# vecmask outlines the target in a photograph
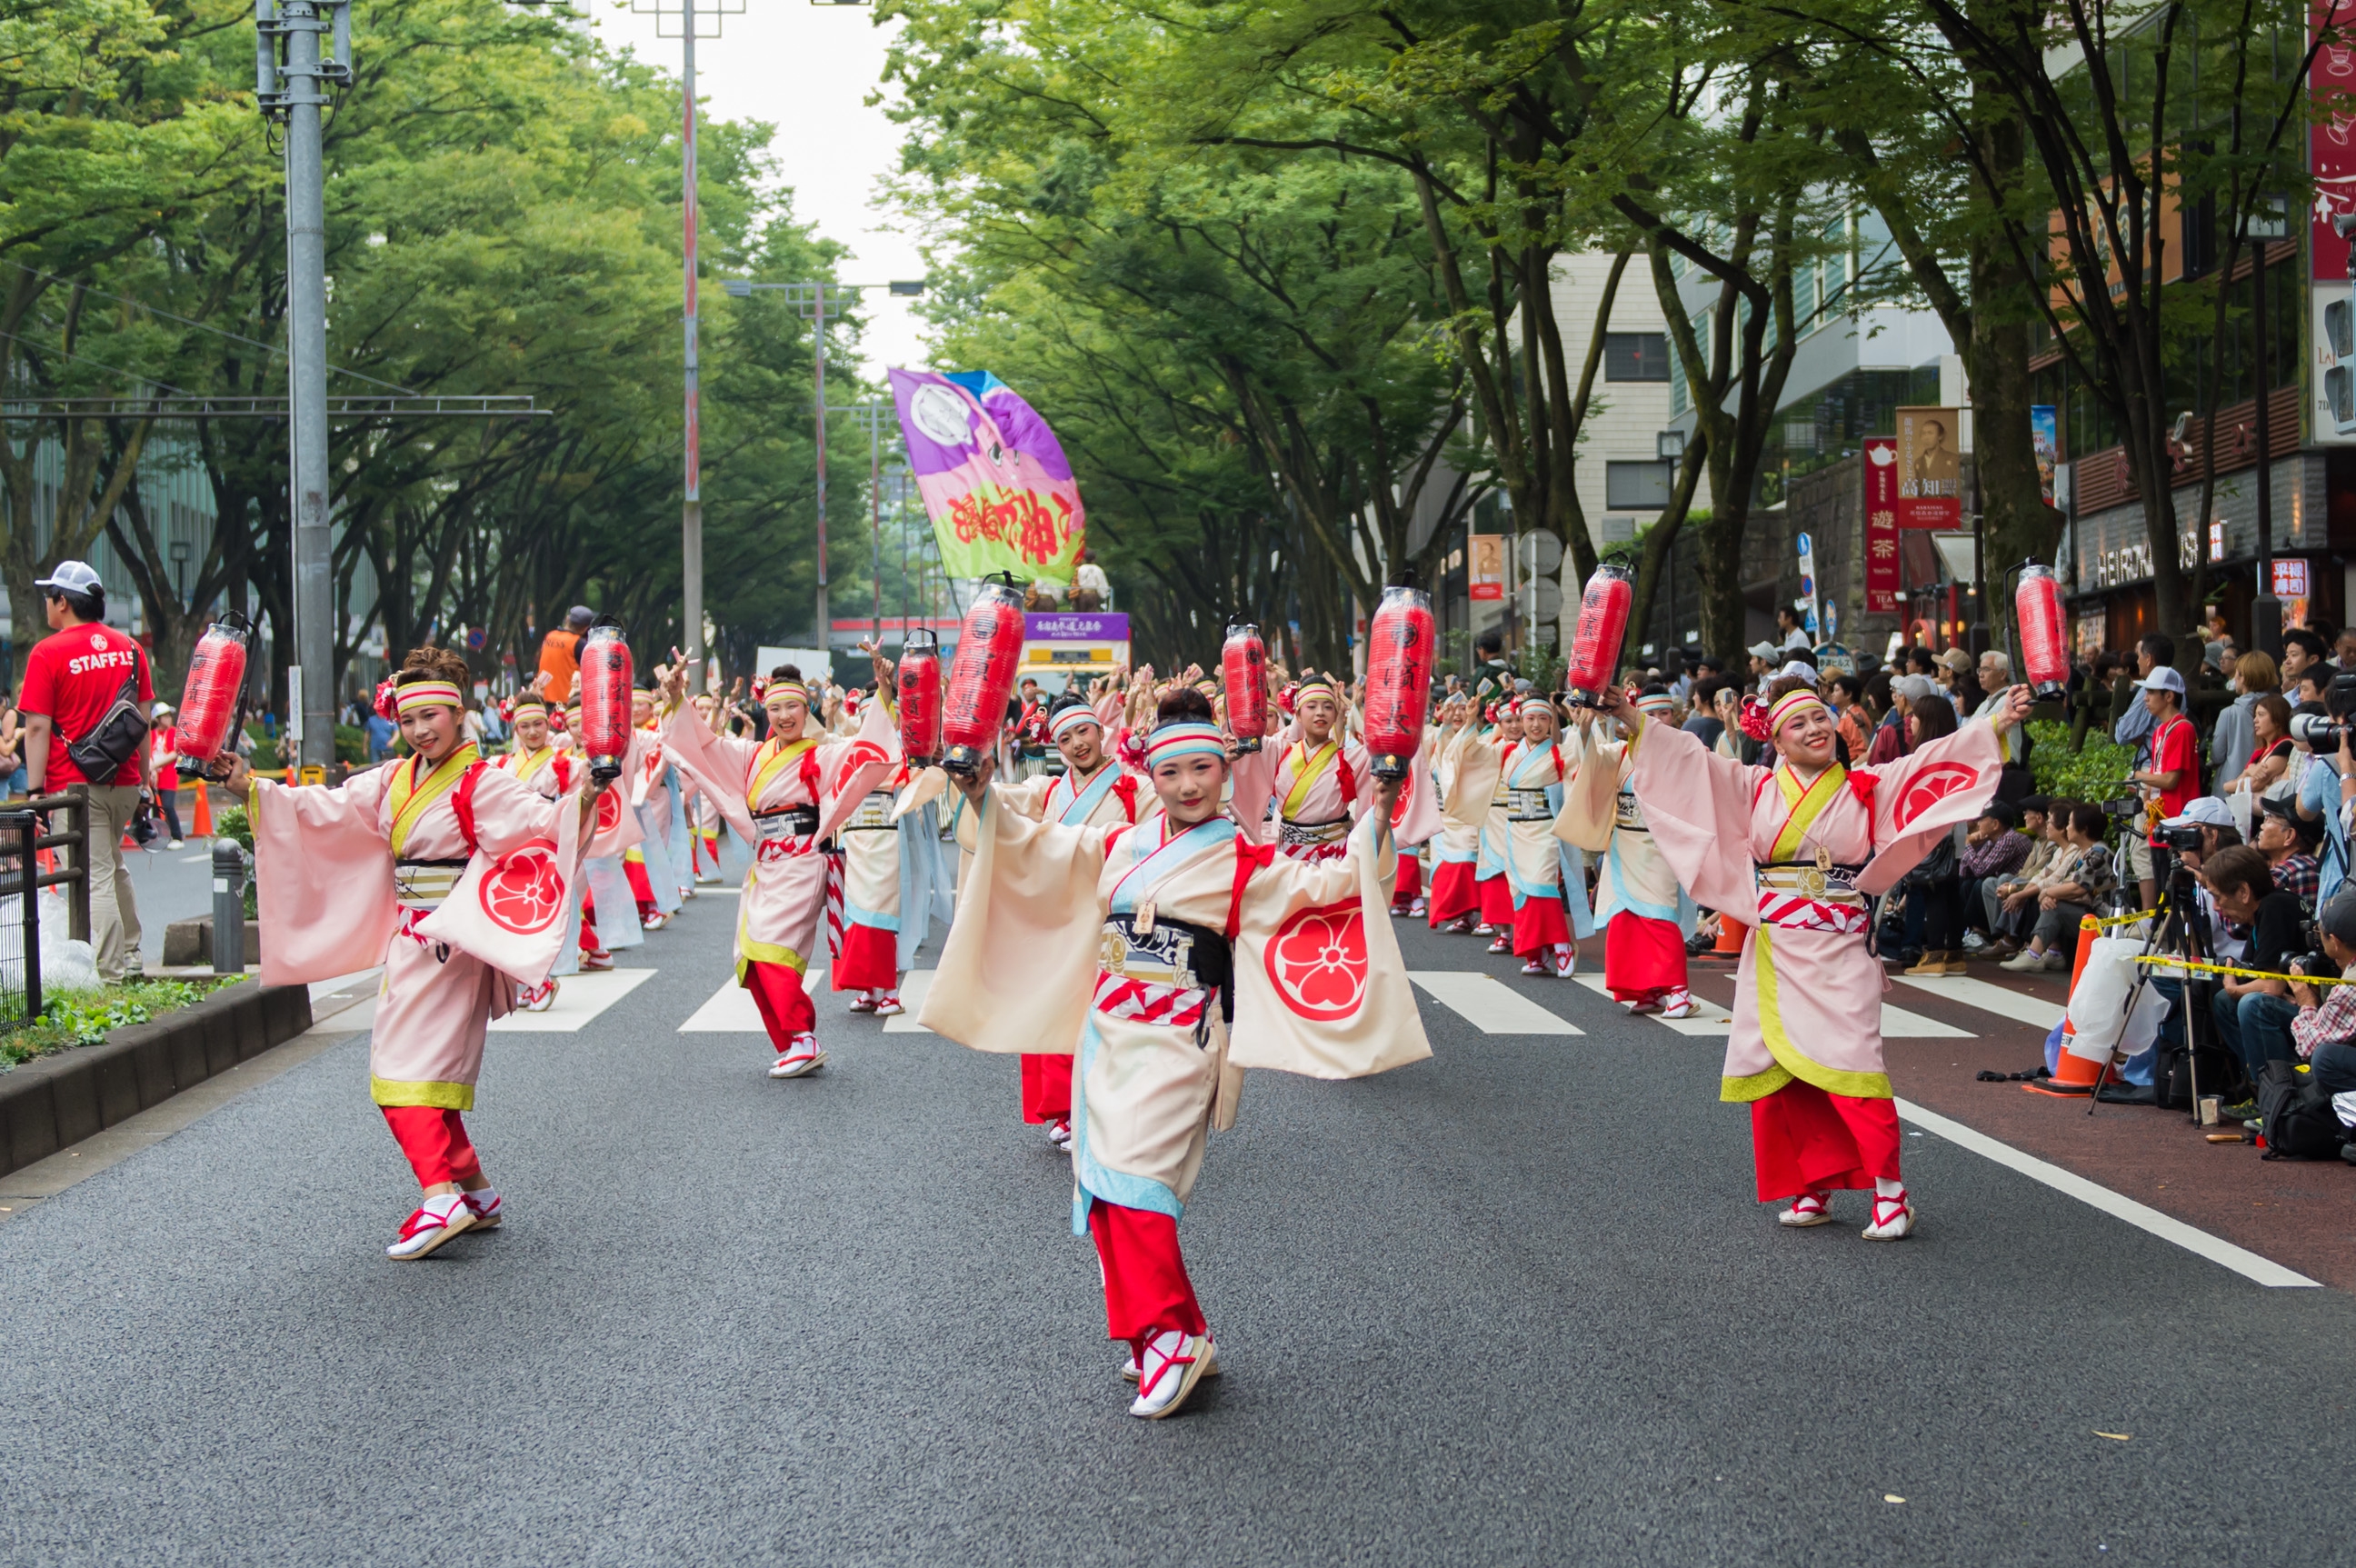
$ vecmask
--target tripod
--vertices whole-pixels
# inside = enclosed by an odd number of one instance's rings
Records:
[[[2146,961],[2161,954],[2196,961],[2211,961],[2213,954],[2206,919],[2200,915],[2194,875],[2179,857],[2171,854],[2161,891],[2123,1009],[2123,1020],[2131,1020],[2156,966]],[[2187,1068],[2190,1077],[2190,1119],[2198,1124],[2200,1107],[2196,1028],[2200,1009],[2192,1005],[2193,972],[2185,971],[2180,998]],[[2088,1117],[2093,1116],[2104,1081],[2128,1058],[2115,1044],[2103,1072],[2089,1092]]]

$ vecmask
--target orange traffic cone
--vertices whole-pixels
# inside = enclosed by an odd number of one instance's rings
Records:
[[[1739,956],[1743,950],[1748,929],[1745,924],[1733,919],[1724,912],[1720,912],[1719,932],[1713,953]]]
[[[2063,1026],[2065,1047],[2060,1053],[2055,1073],[2049,1081],[2053,1087],[2065,1087],[2079,1090],[2090,1090],[2103,1077],[2107,1069],[2107,1062],[2097,1062],[2071,1053],[2065,1042],[2075,1035],[2065,1015]],[[2094,940],[2099,937],[2102,926],[2093,915],[2082,918],[2070,989],[2073,994],[2090,956]]]
[[[214,834],[211,809],[209,805],[209,788],[204,780],[198,779],[195,788],[192,818],[193,836],[209,839]]]

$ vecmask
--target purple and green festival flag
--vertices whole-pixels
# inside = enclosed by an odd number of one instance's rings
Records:
[[[1084,540],[1084,513],[1073,473],[1051,428],[1024,400],[986,371],[948,374],[895,369],[887,371],[909,458],[937,536],[946,572],[952,577],[978,578],[1001,570],[1020,582],[1069,583]]]

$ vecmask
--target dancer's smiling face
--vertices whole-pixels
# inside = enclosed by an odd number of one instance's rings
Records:
[[[1171,822],[1177,826],[1193,826],[1216,814],[1227,769],[1226,760],[1203,752],[1170,759],[1155,766],[1151,775],[1153,786]]]

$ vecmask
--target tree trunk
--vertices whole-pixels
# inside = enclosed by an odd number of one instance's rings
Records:
[[[2009,651],[2012,606],[2003,588],[2005,574],[2029,557],[2050,564],[2059,537],[2060,516],[2044,501],[2029,417],[2033,393],[2029,371],[2032,283],[2016,263],[2011,248],[2002,242],[1992,215],[1976,229],[1971,254],[1972,296],[1969,356],[1975,434],[1975,465],[1984,522],[1983,560],[1990,603],[1984,606],[1994,649]],[[2001,118],[1978,132],[1987,166],[2008,192],[2018,188],[2024,166],[2024,141],[2018,123]],[[1986,192],[1975,185],[1976,201],[1990,207]]]

